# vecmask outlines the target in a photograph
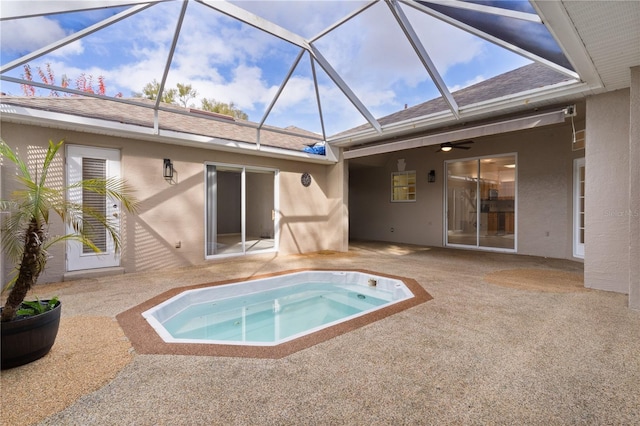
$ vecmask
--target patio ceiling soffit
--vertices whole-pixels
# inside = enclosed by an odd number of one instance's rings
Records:
[[[354,148],[344,152],[344,159],[352,159],[369,156],[434,145],[442,143],[481,137],[511,132],[560,123],[564,122],[567,114],[567,107],[559,110],[555,110],[528,116],[516,118],[443,132],[426,135],[400,141],[384,143],[358,148]]]

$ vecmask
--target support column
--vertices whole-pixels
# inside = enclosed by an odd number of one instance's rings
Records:
[[[331,203],[331,210],[329,219],[333,233],[331,240],[331,249],[344,252],[348,251],[349,233],[349,223],[348,200],[349,196],[348,185],[348,167],[343,155],[343,150],[338,148],[332,148],[327,145],[327,149],[333,149],[333,152],[338,161],[337,163],[328,167],[328,177],[329,187],[327,195]]]
[[[586,138],[585,159],[586,163],[585,196],[585,246],[584,269],[585,287],[628,294],[629,290],[630,254],[630,185],[629,161],[630,145],[630,93],[628,88],[587,97],[586,120]]]
[[[630,105],[629,153],[629,266],[629,307],[633,309],[640,310],[640,66],[631,68]]]

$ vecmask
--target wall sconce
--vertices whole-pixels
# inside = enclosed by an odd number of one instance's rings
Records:
[[[174,170],[173,165],[170,159],[165,158],[163,162],[163,176],[166,180],[170,180],[173,179]]]
[[[436,181],[436,177],[435,170],[434,171],[433,169],[429,171],[428,176],[428,181],[429,183],[433,183]]]

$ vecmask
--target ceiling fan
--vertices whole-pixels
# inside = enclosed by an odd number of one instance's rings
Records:
[[[470,149],[470,147],[463,145],[471,144],[475,143],[471,140],[466,141],[456,142],[451,142],[441,143],[439,149],[435,152],[448,152],[455,148],[458,149]]]

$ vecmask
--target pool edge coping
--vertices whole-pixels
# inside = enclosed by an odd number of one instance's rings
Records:
[[[333,271],[337,269],[303,268],[231,279],[173,288],[149,299],[144,302],[117,315],[117,320],[137,354],[157,354],[237,357],[278,359],[344,334],[433,299],[433,298],[415,279],[362,269],[340,269],[340,271],[365,273],[400,280],[405,284],[414,295],[414,297],[301,337],[275,346],[258,346],[198,343],[166,343],[141,314],[145,311],[184,291],[189,290],[260,279],[306,271]]]

